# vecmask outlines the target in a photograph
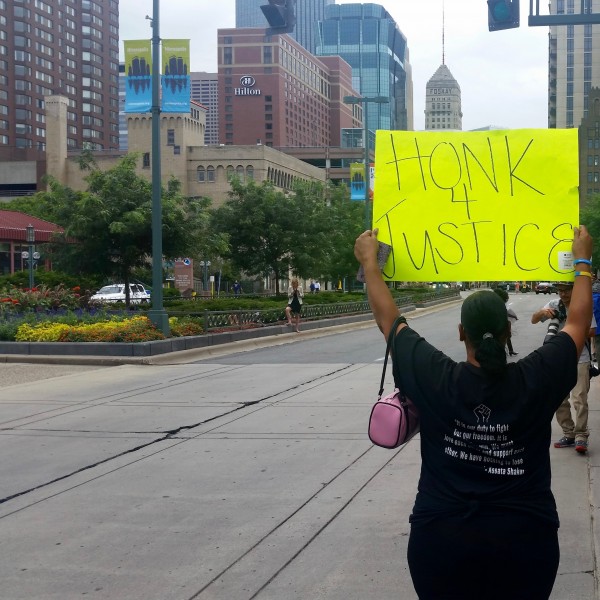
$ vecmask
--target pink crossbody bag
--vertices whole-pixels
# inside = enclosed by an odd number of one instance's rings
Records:
[[[371,411],[368,430],[369,437],[373,444],[390,449],[396,448],[410,440],[419,431],[420,423],[417,409],[410,399],[403,394],[400,389],[396,387],[393,393],[383,397],[384,383],[388,358],[397,328],[401,322],[406,322],[405,317],[398,317],[394,323],[388,338],[378,399]]]

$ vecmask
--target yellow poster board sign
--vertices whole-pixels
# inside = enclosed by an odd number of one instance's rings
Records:
[[[400,281],[495,281],[573,280],[573,270],[571,253],[572,227],[579,225],[578,168],[578,146],[577,129],[559,130],[526,129],[471,132],[430,131],[426,132],[376,131],[376,176],[373,211],[373,228],[379,228],[379,240],[392,245],[393,251],[384,269],[385,279]]]

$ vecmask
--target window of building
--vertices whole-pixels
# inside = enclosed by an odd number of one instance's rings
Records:
[[[30,96],[23,94],[16,94],[15,97],[15,104],[20,105],[28,105],[32,103],[32,99]]]
[[[15,17],[19,17],[27,19],[31,19],[31,15],[30,10],[23,7],[14,6],[13,11],[13,13]]]
[[[228,165],[226,169],[226,177],[228,182],[230,182],[233,178],[235,174],[235,171],[233,166],[232,165]]]
[[[175,130],[173,129],[168,129],[167,132],[167,145],[172,147],[175,143]]]
[[[208,166],[206,170],[207,180],[210,184],[210,182],[215,182],[215,170],[213,166]]]
[[[248,181],[254,180],[254,169],[252,165],[246,167],[246,177]]]
[[[272,62],[272,47],[270,46],[264,46],[263,49],[263,64],[271,64]]]
[[[150,153],[144,153],[143,156],[143,168],[149,168],[150,166]]]
[[[197,181],[204,184],[206,175],[205,169],[202,165],[197,168]]]

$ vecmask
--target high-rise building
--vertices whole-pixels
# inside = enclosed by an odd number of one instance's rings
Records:
[[[367,103],[369,129],[413,130],[413,94],[412,75],[407,40],[390,14],[379,4],[333,4],[325,7],[325,19],[318,24],[319,41],[316,54],[320,57],[334,55],[339,55],[352,66],[352,85],[364,97],[384,96],[390,99],[390,104]]]
[[[235,7],[236,15],[235,24],[236,28],[263,28],[267,27],[267,22],[265,17],[260,8],[261,5],[268,3],[268,0],[236,0]]]
[[[317,50],[317,23],[325,18],[325,7],[335,2],[335,0],[296,0],[295,12],[296,18],[296,24],[293,32],[287,33],[290,37],[294,38],[299,44],[308,50],[311,54],[315,54]],[[267,27],[267,21],[260,7],[269,0],[235,0],[235,27]]]
[[[449,129],[454,130],[462,130],[461,90],[459,85],[452,75],[448,67],[443,62],[427,83],[426,88],[425,119],[425,130]]]
[[[360,106],[344,104],[343,96],[357,94],[352,85],[352,69],[340,56],[315,57],[288,35],[268,35],[264,29],[218,29],[218,58],[220,143],[228,145],[261,144],[276,147],[317,147],[340,146],[342,128],[362,127]]]
[[[317,25],[324,17],[326,6],[334,3],[335,0],[295,0],[295,9],[296,23],[293,32],[288,34],[297,41],[312,54],[316,54],[317,40]],[[267,22],[260,8],[261,5],[267,4],[268,0],[236,0],[236,28],[246,28],[267,27]]]
[[[294,31],[291,35],[296,40],[305,48],[314,55],[316,54],[318,42],[318,23],[325,18],[325,7],[334,4],[334,0],[296,0],[296,23]]]
[[[592,86],[600,85],[600,25],[584,24],[550,26],[549,47],[549,70],[548,127],[553,128],[562,128],[579,127],[581,120],[587,116],[589,108],[588,104],[589,100],[588,95]],[[571,14],[579,14],[583,5],[587,13],[600,13],[600,0],[589,0],[584,3],[573,0],[550,0],[550,15]]]
[[[578,140],[579,146],[579,190],[580,200],[584,200],[586,196],[600,193],[600,87],[592,87],[588,94],[589,108],[586,115],[580,123]]]
[[[219,143],[218,92],[218,73],[196,72],[191,72],[191,99],[205,106],[208,110],[206,116],[205,145],[215,145]]]
[[[59,93],[68,99],[68,125],[67,148],[118,149],[119,142],[119,0],[36,0],[30,3],[19,0],[1,0],[0,5],[0,146],[4,160],[16,159],[29,149],[43,151],[46,144],[45,96]]]
[[[119,149],[123,151],[128,151],[128,139],[127,116],[125,112],[126,96],[126,84],[125,63],[121,62],[119,65]]]
[[[426,85],[425,120],[425,130],[436,130],[441,129],[462,130],[461,90],[459,85],[452,75],[445,63],[445,19],[444,8],[442,8],[442,63]]]

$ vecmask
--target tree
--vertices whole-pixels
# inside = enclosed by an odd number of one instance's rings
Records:
[[[276,293],[279,293],[279,281],[291,269],[301,277],[307,277],[317,269],[329,252],[327,206],[323,186],[317,184],[299,183],[291,193],[278,192],[270,182],[259,184],[251,180],[245,185],[235,178],[231,183],[230,199],[213,213],[214,227],[229,237],[229,248],[227,256],[235,266],[251,275],[274,276],[276,283]]]
[[[590,234],[594,240],[594,255],[596,256],[600,255],[600,194],[595,194],[587,197],[580,211],[580,223],[584,224],[587,227]],[[594,268],[598,269],[600,267],[595,260]]]
[[[354,255],[354,243],[356,239],[364,229],[364,202],[350,200],[350,194],[347,186],[331,186],[329,190],[328,233],[329,238],[328,253],[319,270],[314,273],[323,279],[335,282],[340,281],[347,277],[354,279],[358,268],[358,264]]]
[[[87,191],[74,191],[53,179],[49,180],[49,191],[35,194],[29,213],[52,221],[64,228],[64,234],[57,237],[51,247],[53,264],[70,273],[93,273],[108,278],[117,278],[121,283],[129,284],[132,270],[147,265],[152,252],[152,188],[150,183],[135,172],[137,156],[130,153],[114,167],[105,171],[100,170],[92,160],[85,160],[80,165],[90,171],[85,178],[88,185]],[[209,233],[209,200],[204,198],[184,198],[180,193],[180,183],[173,178],[161,192],[163,235],[163,254],[166,259],[224,250],[225,244],[220,236]]]

